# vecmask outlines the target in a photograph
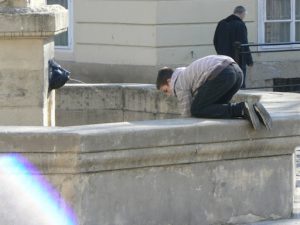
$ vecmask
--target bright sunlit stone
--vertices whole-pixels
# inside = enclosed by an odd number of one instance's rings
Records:
[[[0,156],[0,204],[1,208],[0,212],[1,220],[5,220],[6,224],[31,225],[76,225],[76,219],[71,209],[66,204],[60,195],[45,179],[31,163],[19,154],[10,154],[8,155]]]

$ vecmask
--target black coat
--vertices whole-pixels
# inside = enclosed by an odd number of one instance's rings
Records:
[[[238,16],[234,15],[230,15],[230,16],[220,21],[217,26],[214,36],[214,44],[217,54],[230,56],[237,61],[235,58],[234,47],[234,42],[239,42],[242,44],[248,44],[247,29],[245,24]],[[248,54],[241,54],[239,58],[239,63],[240,67],[245,68],[246,64],[251,66],[253,63],[252,57],[250,53]],[[249,47],[245,47],[240,50],[246,52],[250,51]]]

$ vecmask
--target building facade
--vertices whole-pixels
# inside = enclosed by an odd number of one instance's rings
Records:
[[[234,0],[225,1],[221,0],[180,0],[176,1],[146,0],[133,1],[125,0],[83,0],[48,0],[49,4],[57,3],[69,8],[70,18],[70,26],[67,34],[56,42],[57,47],[55,57],[59,61],[72,72],[72,76],[85,82],[121,82],[154,83],[156,78],[157,69],[163,66],[170,66],[174,67],[186,65],[200,57],[215,53],[213,45],[213,36],[218,21],[231,14],[235,6],[242,5],[246,7],[247,13],[245,21],[248,28],[248,38],[250,43],[264,43],[295,42],[300,41],[300,0],[256,0],[252,1]],[[287,78],[297,77],[300,71],[300,51],[292,52],[262,53],[253,53],[254,66],[248,70],[247,86],[251,87],[258,86],[272,85],[273,79],[282,77]],[[261,50],[290,49],[298,49],[300,45],[293,45],[258,47],[251,47],[253,51]]]

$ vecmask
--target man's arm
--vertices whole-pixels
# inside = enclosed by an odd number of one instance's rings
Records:
[[[248,34],[246,25],[243,23],[242,22],[239,26],[238,39],[242,44],[248,44]],[[253,61],[251,53],[246,53],[248,54],[244,54],[245,59],[248,66],[252,66],[253,65]],[[250,50],[249,46],[242,48],[242,51],[246,52],[250,52]]]
[[[177,98],[179,102],[181,111],[182,112],[182,116],[186,117],[190,117],[191,115],[191,106],[192,96],[190,91],[179,89],[177,89],[176,92]]]
[[[218,49],[217,51],[218,45],[217,47],[218,40],[217,42],[218,37],[219,33],[218,35],[220,27],[220,23],[218,23],[215,31],[213,41],[216,52],[218,53]]]

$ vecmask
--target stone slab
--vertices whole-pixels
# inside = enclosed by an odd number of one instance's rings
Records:
[[[43,37],[52,36],[58,33],[62,32],[66,30],[68,26],[68,13],[66,9],[59,5],[40,5],[42,6],[32,8],[28,7],[19,7],[15,8],[11,7],[0,7],[0,38],[8,38],[8,39],[20,37],[36,37],[34,36]]]
[[[34,7],[38,6],[45,5],[45,0],[35,0],[31,1],[25,0],[2,0],[0,4],[0,7]]]
[[[44,111],[42,107],[40,106],[35,106],[31,105],[33,106],[22,106],[22,110],[18,107],[3,107],[0,111],[0,120],[1,126],[10,126],[13,124],[20,126],[40,126],[44,124]]]
[[[125,87],[124,90],[124,109],[126,110],[143,112],[152,113],[156,113],[156,94],[153,90],[152,88],[146,87],[139,87],[141,88],[133,87]]]
[[[123,121],[137,121],[152,120],[156,119],[156,117],[155,113],[141,112],[133,111],[129,111],[125,110],[124,112],[124,116]]]
[[[80,224],[98,224],[100,220],[102,224],[115,224],[130,225],[151,224],[155,225],[168,224],[178,225],[187,224],[199,224],[203,225],[222,224],[238,224],[273,218],[286,218],[290,216],[292,211],[292,188],[290,184],[293,178],[291,157],[287,156],[281,157],[257,158],[239,160],[216,161],[210,163],[190,164],[171,166],[143,168],[132,170],[117,170],[104,173],[81,174],[81,175],[63,178],[56,175],[49,177],[57,184],[62,182],[67,186],[59,185],[60,191],[66,195],[76,210],[78,218],[80,218]]]
[[[24,40],[18,39],[0,40],[0,46],[2,50],[0,53],[0,69],[1,67],[0,78],[1,82],[0,89],[0,98],[1,112],[0,125],[42,125],[47,126],[55,124],[54,117],[55,93],[48,94],[48,59],[53,58],[54,48],[53,38],[44,39],[40,39],[28,39]]]
[[[105,110],[98,109],[100,110],[93,110],[81,111],[71,110],[73,111],[67,110],[57,110],[56,113],[56,123],[60,126],[65,126],[84,125],[101,123],[105,123],[122,122],[123,120],[124,115],[123,111],[117,110]],[[64,115],[69,115],[67,116]]]
[[[59,171],[65,173],[88,173],[100,171],[107,171],[138,168],[195,163],[201,163],[220,160],[241,159],[287,155],[293,155],[296,147],[300,145],[299,140],[299,135],[295,135],[278,137],[266,137],[262,136],[251,139],[246,139],[239,136],[240,140],[221,139],[209,142],[205,142],[196,136],[194,142],[181,141],[180,143],[170,139],[172,136],[167,136],[155,129],[150,133],[151,125],[140,125],[137,130],[132,122],[128,122],[128,129],[123,130],[124,123],[103,124],[101,127],[93,125],[86,125],[84,131],[78,131],[79,127],[72,127],[47,129],[17,128],[11,128],[1,127],[0,138],[0,146],[3,152],[19,152],[27,155],[35,163],[41,165],[40,169],[46,173],[58,173],[57,168],[48,164],[48,160],[55,162],[55,160],[61,157],[65,159],[65,170],[59,169]],[[182,139],[186,139],[191,134],[187,128],[181,128],[181,135]],[[168,129],[175,140],[179,135],[174,135],[172,131],[175,128],[169,127]],[[59,153],[77,154],[75,158],[68,158],[68,156]],[[220,129],[219,127],[215,127],[215,133]],[[39,157],[38,156],[43,154],[46,158]],[[142,128],[148,128],[145,133]],[[77,165],[75,168],[71,165]]]
[[[56,101],[57,102],[56,107],[59,110],[70,110],[70,111],[74,110],[78,111],[106,109],[115,110],[123,110],[123,91],[121,86],[116,84],[117,85],[112,85],[106,84],[108,85],[78,84],[67,84],[66,86],[56,91],[57,94]]]

